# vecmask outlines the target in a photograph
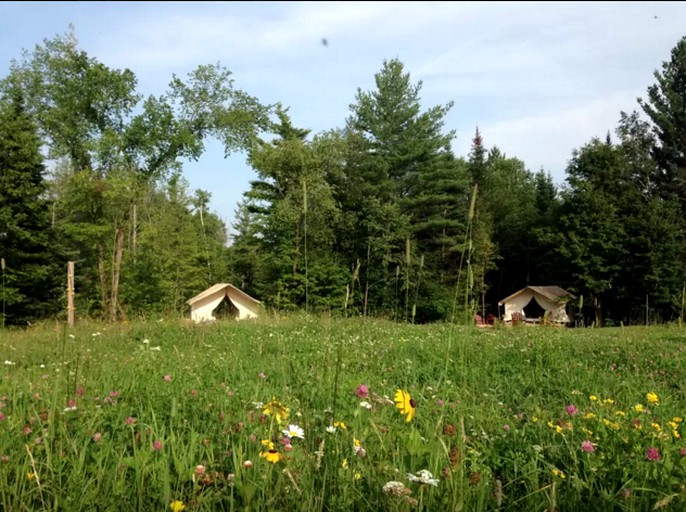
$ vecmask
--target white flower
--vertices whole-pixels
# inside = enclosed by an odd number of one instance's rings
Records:
[[[161,346],[156,346],[154,347],[150,347],[149,350],[154,351],[161,351]]]
[[[263,408],[264,406],[263,402],[253,402],[254,408],[259,410]]]
[[[338,430],[333,425],[329,425],[331,426],[326,427],[326,431],[329,433],[333,434]]]
[[[143,345],[144,344],[148,344],[150,343],[148,339],[146,338],[142,340]]]
[[[299,425],[292,424],[286,429],[282,430],[282,433],[290,439],[297,438],[304,439],[304,431]]]
[[[40,368],[45,368],[45,364],[40,364]]]
[[[16,363],[9,360],[5,360],[4,363],[6,365],[16,365]]]
[[[372,409],[372,405],[367,401],[361,401],[359,405],[360,405],[360,407],[371,410]]]
[[[423,484],[437,486],[439,481],[433,478],[432,474],[427,470],[421,470],[415,474],[417,475],[407,474],[407,478],[411,481],[416,482]]]
[[[75,411],[77,410],[77,406],[71,406],[64,409],[64,412],[70,412]]]
[[[398,481],[389,481],[384,485],[382,489],[384,493],[391,494],[397,496],[401,496],[412,493],[411,491],[405,487],[403,483]]]
[[[75,335],[71,334],[67,335],[72,339],[75,339]]]
[[[101,336],[101,332],[95,332],[97,333],[92,333],[92,337],[94,337]]]

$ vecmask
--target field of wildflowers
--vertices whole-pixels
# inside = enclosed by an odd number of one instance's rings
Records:
[[[577,329],[534,327],[483,330],[445,325],[410,326],[377,321],[302,318],[195,326],[173,321],[110,325],[82,324],[71,332],[60,326],[44,326],[25,331],[2,331],[0,395],[0,509],[6,511],[43,510],[187,510],[507,510],[686,510],[686,397],[686,331],[675,328]]]

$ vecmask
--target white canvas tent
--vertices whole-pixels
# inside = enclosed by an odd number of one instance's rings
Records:
[[[566,306],[570,299],[576,298],[573,294],[557,286],[528,286],[502,300],[497,304],[504,306],[503,321],[512,321],[512,313],[521,313],[527,321],[539,321],[545,316],[551,323],[566,323],[570,321],[566,310]]]
[[[258,316],[260,302],[231,284],[218,283],[185,302],[190,306],[191,319],[196,322],[211,321],[216,319],[212,313],[220,304],[225,298],[228,302],[233,317],[240,320],[242,319],[253,318]]]

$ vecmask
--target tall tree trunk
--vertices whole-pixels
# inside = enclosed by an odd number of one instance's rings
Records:
[[[98,245],[98,273],[100,286],[101,308],[104,316],[107,309],[107,295],[105,273],[105,267],[104,248],[101,242]]]
[[[110,299],[110,321],[115,322],[117,318],[118,306],[118,291],[123,248],[123,243],[124,235],[121,228],[116,229],[115,239],[114,258],[112,272],[112,285]]]
[[[132,227],[131,228],[131,248],[133,260],[134,264],[136,261],[137,237],[137,204],[134,198],[132,203],[131,210]]]
[[[300,243],[301,239],[300,228],[300,223],[299,220],[296,224],[295,245],[295,254],[292,267],[292,273],[293,275],[297,274],[300,252]]]

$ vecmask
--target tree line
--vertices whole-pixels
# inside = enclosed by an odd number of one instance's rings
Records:
[[[422,81],[415,82],[398,58],[384,61],[372,91],[358,89],[343,126],[316,134],[292,123],[288,107],[266,104],[234,86],[231,72],[220,65],[200,65],[185,78],[173,76],[165,94],[142,96],[132,71],[111,69],[79,48],[72,31],[41,43],[12,63],[9,74],[0,82],[0,256],[3,262],[2,322],[21,325],[64,313],[66,261],[76,261],[76,315],[117,320],[132,317],[185,312],[185,300],[216,282],[231,282],[275,309],[385,317],[407,322],[468,321],[476,314],[498,314],[497,301],[526,285],[558,285],[584,297],[583,315],[595,325],[682,320],[686,265],[686,36],[677,43],[633,113],[621,112],[615,131],[591,140],[571,153],[564,185],[558,186],[544,169],[532,173],[521,160],[487,145],[477,127],[468,156],[456,156],[451,146],[456,133],[445,130],[444,121],[453,103],[424,108],[421,103]],[[190,189],[183,175],[183,161],[199,158],[209,137],[223,142],[226,153],[243,152],[257,176],[237,208],[231,241],[224,223],[209,208],[210,192]]]

